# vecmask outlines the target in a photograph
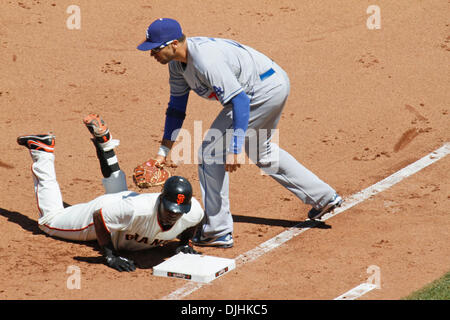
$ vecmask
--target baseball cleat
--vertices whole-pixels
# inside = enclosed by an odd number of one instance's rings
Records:
[[[105,143],[109,141],[111,137],[109,130],[102,118],[97,114],[88,114],[83,120],[83,122],[86,126],[90,132],[95,138],[96,141],[100,143]]]
[[[17,139],[17,143],[26,147],[31,150],[37,150],[52,153],[54,152],[55,140],[55,136],[52,134],[40,134],[38,135],[31,135],[19,136]]]
[[[200,236],[199,237],[197,236],[192,239],[193,243],[198,246],[207,246],[225,248],[229,248],[233,247],[234,243],[233,238],[231,233],[229,233],[225,235],[220,237],[216,237],[204,238]]]
[[[330,212],[336,208],[341,206],[343,200],[342,199],[338,194],[335,194],[330,202],[326,205],[323,208],[319,209],[312,208],[308,213],[308,218],[312,220],[320,219],[325,214]]]

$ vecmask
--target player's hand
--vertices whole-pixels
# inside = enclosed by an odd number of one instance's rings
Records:
[[[165,164],[167,160],[166,157],[160,155],[156,155],[154,158],[157,162],[156,166],[158,167],[158,163],[159,165],[163,165]]]
[[[177,246],[176,253],[177,254],[181,252],[187,254],[201,254],[201,253],[195,250],[192,245],[188,244],[184,245],[182,245],[178,247]]]
[[[229,172],[233,172],[240,168],[240,164],[238,162],[238,154],[230,153],[229,152],[226,156],[226,158],[225,171]]]
[[[117,270],[121,272],[124,271],[131,272],[129,271],[134,271],[136,268],[133,261],[129,259],[123,257],[117,256],[107,256],[106,258],[106,262],[108,266]]]

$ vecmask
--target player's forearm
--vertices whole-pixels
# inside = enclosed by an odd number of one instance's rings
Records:
[[[182,252],[186,254],[200,254],[200,252],[198,252],[194,249],[193,244],[191,240],[194,236],[197,230],[197,226],[196,226],[189,228],[182,232],[178,237],[180,241],[180,245],[176,248],[176,253],[178,253]]]
[[[180,241],[180,245],[185,245],[189,244],[189,242],[194,236],[196,232],[197,228],[197,226],[193,226],[195,227],[191,227],[183,231],[178,237],[178,238]]]
[[[134,271],[136,268],[133,261],[115,254],[114,246],[112,242],[110,233],[106,226],[103,218],[101,209],[94,213],[93,218],[94,225],[98,242],[100,246],[101,251],[105,259],[108,266],[115,269],[119,271]]]
[[[97,241],[100,247],[102,252],[105,256],[109,256],[113,255],[114,247],[112,243],[112,241],[110,233],[107,228],[104,222],[102,215],[101,210],[99,210],[94,213],[93,218],[94,226],[95,228]]]
[[[166,148],[171,149],[174,143],[175,142],[170,140],[164,139],[162,139],[161,144],[163,146],[168,147]]]
[[[232,153],[237,154],[241,153],[245,138],[245,134],[248,127],[250,107],[250,99],[244,91],[243,91],[231,99],[233,107],[232,106],[233,120],[233,127],[234,131],[233,134],[228,151],[228,152]]]
[[[182,96],[170,96],[170,100],[166,112],[166,117],[165,122],[163,139],[171,141],[175,141],[178,131],[182,126],[183,123],[186,116],[186,110],[188,98],[189,94]]]

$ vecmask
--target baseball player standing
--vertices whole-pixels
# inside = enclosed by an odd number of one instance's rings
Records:
[[[244,150],[252,161],[267,174],[294,194],[305,203],[313,206],[307,215],[311,219],[318,219],[326,213],[341,205],[342,199],[336,191],[303,166],[287,152],[272,142],[271,130],[276,128],[290,90],[290,83],[286,72],[271,59],[250,47],[228,39],[204,37],[185,37],[177,20],[162,18],[154,21],[147,29],[146,40],[137,47],[141,51],[150,51],[150,55],[161,64],[168,64],[169,72],[170,96],[166,116],[163,139],[155,159],[164,164],[185,117],[189,94],[191,89],[200,96],[209,100],[219,101],[223,108],[212,124],[198,153],[199,161],[199,176],[205,213],[205,218],[201,230],[193,240],[197,245],[229,248],[233,246],[233,221],[229,203],[229,173],[239,169],[238,156]],[[249,150],[249,138],[256,139],[257,151]],[[249,132],[257,132],[265,130],[265,134],[250,137]],[[217,130],[221,131],[223,136],[217,137]],[[232,135],[227,134],[231,128]]]
[[[92,134],[103,176],[102,181],[106,194],[85,203],[78,204],[64,208],[59,185],[56,179],[54,148],[56,138],[52,135],[26,135],[17,138],[18,144],[28,148],[33,161],[32,171],[39,214],[39,228],[49,235],[75,241],[97,240],[108,266],[120,271],[135,271],[134,261],[118,255],[118,250],[143,250],[158,246],[170,240],[180,238],[180,245],[175,252],[197,253],[193,248],[191,242],[197,227],[204,215],[201,205],[192,195],[192,187],[188,180],[179,176],[174,176],[165,181],[162,193],[153,193],[141,194],[128,190],[125,175],[120,168],[114,149],[119,145],[119,140],[112,139],[110,132],[102,119],[94,113],[84,118],[84,123]]]

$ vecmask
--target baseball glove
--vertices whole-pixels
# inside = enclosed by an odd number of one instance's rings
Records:
[[[164,165],[153,159],[151,159],[138,166],[134,169],[133,176],[133,180],[139,188],[147,188],[162,185],[171,175],[169,171],[164,167]]]

